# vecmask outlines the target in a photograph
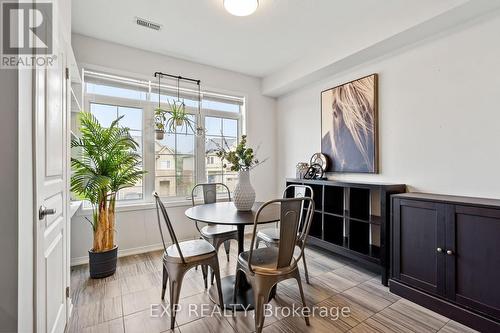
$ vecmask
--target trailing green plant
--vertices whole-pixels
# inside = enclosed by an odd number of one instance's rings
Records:
[[[169,108],[166,110],[159,108],[156,109],[155,112],[162,113],[164,117],[160,119],[163,119],[164,123],[164,128],[171,132],[176,132],[178,127],[183,127],[186,129],[190,129],[194,132],[196,132],[196,125],[194,121],[190,119],[189,115],[186,111],[184,102],[178,101],[174,101],[172,102],[168,101]]]
[[[83,199],[87,200],[91,203],[93,211],[93,219],[88,221],[92,224],[94,236],[92,251],[103,252],[114,248],[115,212],[116,195],[118,191],[135,185],[146,172],[141,169],[141,157],[137,152],[138,144],[131,136],[128,128],[119,126],[120,117],[111,123],[109,128],[102,127],[98,120],[90,112],[81,112],[79,116],[81,137],[71,139],[71,148],[79,148],[80,152],[77,158],[71,157],[71,164],[73,172],[71,178],[71,190]]]
[[[254,150],[251,148],[246,147],[247,139],[247,135],[242,135],[241,139],[235,149],[232,151],[224,137],[222,145],[212,140],[212,141],[217,147],[215,150],[217,157],[224,161],[229,162],[231,171],[247,171],[252,169],[258,165],[266,161],[267,159],[260,161],[255,157]],[[223,168],[227,167],[227,163],[223,163]]]
[[[154,112],[154,116],[155,130],[161,131],[164,132],[165,130],[165,123],[167,119],[166,117],[167,111],[162,109],[158,107],[159,108],[156,108]]]

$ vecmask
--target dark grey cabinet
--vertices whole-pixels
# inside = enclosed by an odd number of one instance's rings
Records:
[[[389,278],[390,210],[390,195],[405,192],[407,187],[403,184],[346,182],[327,180],[287,179],[287,185],[296,184],[304,184],[311,187],[315,203],[315,209],[308,239],[308,244],[319,247],[355,260],[365,267],[381,274],[381,281],[386,286]],[[290,197],[294,194],[289,192],[286,196]]]
[[[500,332],[500,200],[471,198],[415,193],[397,195],[392,196],[392,243],[391,254],[392,268],[390,284],[391,291],[425,306],[482,331]]]

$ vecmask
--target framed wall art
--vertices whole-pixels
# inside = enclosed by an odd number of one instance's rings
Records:
[[[330,158],[328,172],[378,173],[378,97],[378,74],[373,74],[326,90],[321,93],[321,152]]]

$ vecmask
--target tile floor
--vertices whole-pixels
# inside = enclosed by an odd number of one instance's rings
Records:
[[[314,249],[305,249],[312,284],[308,285],[302,280],[308,306],[314,306],[318,309],[334,309],[326,315],[322,312],[311,318],[311,326],[306,326],[302,317],[287,316],[285,307],[300,304],[300,296],[294,280],[289,280],[279,284],[277,296],[272,302],[272,316],[266,318],[264,332],[270,333],[329,332],[415,332],[466,333],[474,331],[458,323],[390,293],[387,288],[380,284],[380,277],[340,257]],[[117,272],[113,276],[99,280],[89,279],[87,265],[73,267],[71,274],[71,293],[74,306],[67,332],[115,333],[143,333],[170,332],[170,319],[167,315],[160,318],[151,317],[151,304],[161,304],[161,251],[119,258]],[[204,290],[201,271],[190,270],[187,274],[182,285],[181,300],[181,309],[177,316],[175,332],[233,332],[244,333],[254,331],[253,313],[221,314],[209,299],[208,292]],[[220,252],[221,276],[234,274],[236,257],[236,243],[231,243],[231,262],[226,262],[224,253]],[[344,307],[349,307],[350,313],[343,316],[338,313]]]

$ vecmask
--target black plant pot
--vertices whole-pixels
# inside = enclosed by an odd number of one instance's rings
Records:
[[[89,265],[90,277],[95,279],[108,277],[114,274],[116,270],[117,258],[117,254],[118,248],[116,245],[114,248],[108,251],[104,252],[95,252],[89,249]]]

